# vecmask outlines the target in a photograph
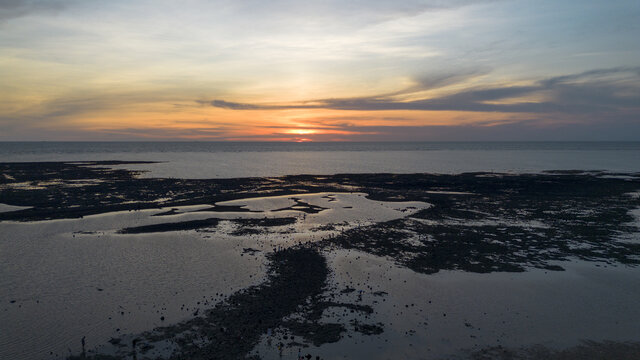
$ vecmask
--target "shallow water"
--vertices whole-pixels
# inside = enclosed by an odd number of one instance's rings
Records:
[[[31,207],[21,206],[17,206],[4,204],[0,203],[0,213],[3,212],[9,212],[21,210],[30,208]]]
[[[166,323],[171,323],[189,317],[204,297],[208,300],[217,293],[227,295],[241,288],[260,282],[264,274],[260,256],[242,257],[234,242],[226,240],[213,242],[195,236],[170,234],[155,234],[151,236],[125,236],[99,231],[95,234],[73,234],[73,231],[93,231],[94,227],[79,225],[83,220],[32,224],[1,224],[0,257],[2,278],[0,284],[2,290],[0,320],[4,328],[0,335],[0,358],[15,359],[60,358],[46,355],[51,351],[59,355],[69,355],[68,348],[77,354],[82,336],[86,336],[89,347],[100,344],[121,333],[142,331]]]
[[[59,358],[80,352],[80,339],[86,335],[87,349],[104,344],[112,337],[140,332],[193,317],[195,310],[213,307],[215,302],[243,288],[262,282],[265,275],[264,254],[277,246],[289,246],[300,242],[313,241],[346,228],[403,217],[429,205],[416,202],[397,202],[387,203],[369,200],[361,193],[320,193],[235,200],[216,205],[243,205],[250,209],[263,212],[205,212],[210,205],[179,207],[176,215],[152,216],[170,209],[128,211],[89,216],[79,219],[44,221],[28,223],[0,222],[0,289],[0,323],[4,324],[0,337],[0,358],[21,359]],[[272,228],[255,235],[232,236],[237,227],[230,221],[222,221],[217,227],[200,231],[169,232],[134,235],[116,233],[125,227],[217,217],[221,219],[280,217],[298,217],[296,224]],[[271,211],[296,204],[293,197],[327,209],[315,214],[307,214],[297,210]],[[338,223],[338,230],[313,230],[319,226]],[[259,251],[246,254],[246,247]]]
[[[533,270],[523,273],[502,273],[480,274],[457,271],[442,271],[433,275],[418,274],[410,270],[398,267],[386,259],[357,251],[340,250],[329,253],[329,265],[333,270],[332,286],[337,289],[354,288],[354,292],[342,295],[342,301],[373,306],[374,313],[364,321],[361,313],[343,317],[342,309],[338,309],[339,317],[325,313],[324,322],[340,322],[353,329],[349,321],[358,318],[363,324],[385,323],[383,334],[366,336],[354,333],[338,342],[310,348],[301,348],[302,354],[318,354],[327,359],[349,359],[356,358],[379,359],[415,358],[448,359],[490,346],[516,347],[542,345],[552,348],[565,348],[589,339],[625,341],[637,341],[640,331],[640,307],[636,306],[640,293],[640,269],[625,267],[604,267],[586,263],[561,263],[568,269],[563,272]],[[266,336],[256,350],[263,359],[280,359],[279,353],[274,345],[269,346]],[[284,357],[297,355],[298,347],[284,349]],[[378,290],[388,293],[381,296],[374,295]],[[362,300],[357,299],[362,289]]]

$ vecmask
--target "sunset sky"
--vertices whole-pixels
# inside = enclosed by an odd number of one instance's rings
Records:
[[[376,0],[334,1],[178,1],[0,0],[0,140],[281,140],[285,141],[454,140],[640,140],[640,0],[610,0],[380,1]]]

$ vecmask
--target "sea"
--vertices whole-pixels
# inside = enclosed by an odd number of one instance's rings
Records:
[[[305,143],[283,142],[0,142],[0,162],[79,161],[113,160],[136,161],[157,161],[155,164],[128,164],[119,167],[145,171],[142,177],[188,178],[214,178],[267,177],[302,174],[324,175],[342,173],[440,173],[451,174],[482,171],[493,172],[522,173],[539,172],[549,170],[599,170],[611,172],[640,172],[640,141],[634,142],[309,142]]]

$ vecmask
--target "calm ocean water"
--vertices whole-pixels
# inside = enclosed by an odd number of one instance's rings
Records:
[[[640,172],[640,142],[347,142],[325,143],[245,142],[0,142],[0,162],[46,161],[129,160],[149,160],[163,162],[158,164],[126,165],[127,168],[147,170],[146,177],[217,178],[224,178],[258,176],[276,176],[296,174],[373,173],[380,172],[409,173],[421,172],[440,173],[458,173],[471,171],[536,172],[547,170],[603,170],[617,172]]]

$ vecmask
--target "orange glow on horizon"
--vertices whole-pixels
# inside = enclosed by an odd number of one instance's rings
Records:
[[[159,101],[140,105],[131,104],[125,108],[113,109],[88,110],[80,114],[74,114],[51,118],[48,124],[40,124],[39,131],[49,131],[64,128],[73,128],[80,132],[96,134],[96,138],[126,138],[204,140],[309,142],[310,141],[343,141],[356,140],[380,135],[392,128],[434,126],[448,126],[463,125],[483,127],[521,121],[527,114],[492,113],[449,111],[423,111],[401,110],[365,111],[355,110],[315,109],[235,110],[218,108],[185,102],[177,104]],[[78,136],[70,133],[69,137]]]
[[[318,131],[313,129],[291,129],[284,132],[288,134],[305,135],[318,133]]]

